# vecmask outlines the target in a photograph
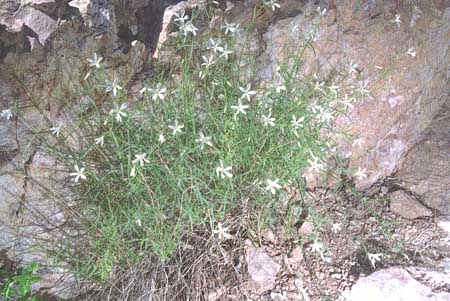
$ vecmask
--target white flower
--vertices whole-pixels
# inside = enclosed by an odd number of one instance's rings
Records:
[[[416,57],[416,52],[415,52],[413,47],[409,48],[406,54],[412,57]]]
[[[314,242],[311,246],[311,251],[316,252],[322,253],[320,252],[322,252],[324,247],[322,243],[317,240],[314,240]]]
[[[148,91],[149,91],[149,92],[153,90],[151,89],[147,86],[145,85],[139,92],[141,93],[139,94],[143,94]]]
[[[318,252],[321,257],[323,261],[324,259],[324,245],[320,242],[318,240],[314,240],[313,244],[311,246],[311,251],[314,252]]]
[[[322,163],[320,163],[320,161],[318,157],[315,157],[312,153],[311,155],[313,160],[308,159],[308,162],[310,165],[309,171],[313,171],[314,170],[316,172],[320,172],[323,168],[324,167]]]
[[[199,29],[195,27],[191,21],[189,21],[180,25],[180,29],[185,37],[186,36],[188,36],[190,32],[191,33],[195,36],[196,36],[198,30]]]
[[[291,124],[293,125],[295,129],[302,128],[303,126],[303,122],[305,118],[303,117],[302,117],[298,119],[297,120],[294,114],[292,117],[292,119]]]
[[[354,61],[352,59],[349,64],[349,73],[352,74],[356,74],[358,72],[357,67],[358,69],[358,64],[352,62]]]
[[[127,108],[127,104],[125,103],[124,103],[119,107],[115,102],[114,106],[114,110],[113,108],[109,113],[109,115],[114,115],[115,113],[115,118],[118,123],[122,122],[122,117],[124,117],[128,115],[123,111]]]
[[[204,145],[206,144],[212,147],[213,146],[211,141],[211,137],[209,136],[205,136],[201,131],[199,134],[200,137],[199,138],[195,140],[195,142],[200,144],[200,149],[202,150],[204,149]]]
[[[314,85],[314,91],[318,91],[323,92],[323,88],[325,84],[323,81],[316,81]]]
[[[274,12],[276,8],[280,8],[280,4],[277,3],[277,0],[266,0],[265,2],[264,0],[264,5],[268,6],[269,7],[270,7]]]
[[[11,109],[5,109],[4,111],[3,109],[0,115],[1,117],[7,119],[5,120],[10,120],[12,117],[13,116],[12,111]]]
[[[118,79],[116,78],[112,81],[107,80],[106,83],[106,87],[105,91],[108,92],[112,91],[113,95],[116,96],[119,90],[122,90],[122,88],[118,83]]]
[[[217,176],[219,176],[223,179],[227,177],[230,178],[232,177],[232,172],[231,174],[232,166],[224,167],[223,163],[224,162],[220,161],[220,165],[216,168],[216,172]]]
[[[226,60],[228,60],[228,55],[232,54],[234,52],[230,50],[228,50],[228,45],[227,47],[226,43],[222,49],[220,57],[223,57],[221,56],[225,57]]]
[[[162,86],[162,85],[158,83],[155,89],[151,89],[149,90],[153,93],[152,100],[155,100],[159,98],[160,100],[164,100],[166,95],[167,89],[167,88]]]
[[[272,181],[271,179],[267,179],[266,182],[267,182],[267,186],[264,188],[269,191],[275,196],[276,190],[281,188],[281,185],[278,184],[279,180],[277,177],[276,179]]]
[[[209,39],[209,44],[207,48],[208,49],[212,50],[214,53],[223,52],[223,47],[220,46],[220,41],[215,42],[213,38]]]
[[[137,154],[136,153],[134,161],[133,159],[132,162],[134,164],[140,163],[139,164],[142,168],[144,165],[144,163],[150,163],[148,159],[145,157],[147,156],[146,153],[140,153],[142,154]]]
[[[221,223],[219,222],[217,226],[217,230],[215,230],[214,229],[213,234],[218,234],[218,236],[219,240],[226,239],[230,239],[234,238],[229,234],[226,232],[228,232],[228,228],[223,227]]]
[[[236,33],[238,31],[239,25],[238,25],[234,23],[228,23],[225,19],[225,25],[222,26],[222,29],[224,29],[225,34],[231,33],[232,34]]]
[[[214,56],[212,55],[210,55],[209,58],[205,56],[202,56],[202,59],[204,63],[200,64],[205,67],[208,68],[215,63],[214,58]]]
[[[353,175],[359,180],[364,180],[362,179],[367,178],[366,169],[367,168],[361,169],[361,167],[358,167],[358,171]]]
[[[288,296],[286,291],[277,292],[273,291],[270,294],[270,300],[288,300]]]
[[[315,41],[313,42],[317,41],[318,33],[316,28],[311,29],[310,31],[303,34],[305,40],[310,41]]]
[[[235,106],[231,106],[232,109],[236,111],[234,115],[234,119],[236,120],[239,113],[246,115],[246,111],[244,111],[250,107],[247,105],[243,105],[241,101],[242,100],[238,100],[238,104]]]
[[[51,128],[50,129],[53,135],[57,136],[55,137],[59,137],[59,136],[61,129],[61,125],[57,125],[59,126],[54,126]]]
[[[333,117],[332,113],[331,113],[326,109],[321,112],[320,112],[318,116],[321,121],[321,122],[328,123],[328,124],[332,121]]]
[[[95,138],[95,144],[100,145],[102,148],[104,144],[104,136],[102,136],[98,138]]]
[[[357,140],[356,138],[352,144],[352,147],[358,146],[359,148],[363,148],[362,147],[364,143],[365,142],[363,138],[357,138]]]
[[[359,84],[358,89],[357,87],[356,92],[363,96],[370,97],[368,98],[373,99],[370,95],[370,90],[366,87],[368,86],[368,82],[366,81],[360,81]]]
[[[98,58],[97,53],[93,53],[92,58],[93,59],[87,59],[88,63],[89,61],[89,66],[91,67],[100,68],[100,63],[103,59],[103,57],[99,57]]]
[[[84,81],[88,79],[90,77],[91,73],[91,71],[89,70],[83,79]]]
[[[175,13],[174,14],[175,17],[174,22],[180,24],[184,24],[186,20],[187,21],[189,17],[187,16],[185,16],[185,11],[183,11],[180,13],[177,12]]]
[[[177,132],[182,133],[182,128],[183,130],[184,126],[183,124],[179,124],[177,120],[176,119],[173,125],[169,125],[168,127],[172,130],[172,135],[176,135]]]
[[[393,22],[396,23],[396,24],[399,28],[402,22],[400,18],[400,16],[401,15],[397,14],[395,16],[395,20],[394,18]]]
[[[348,95],[346,94],[344,94],[344,100],[339,100],[340,104],[341,103],[350,109],[353,109],[354,107],[351,102],[353,101],[353,98],[348,98]]]
[[[381,257],[384,255],[381,253],[375,253],[377,254],[368,253],[367,255],[369,260],[374,268],[375,268],[375,264],[377,261],[381,261]]]
[[[323,112],[325,110],[322,106],[318,105],[312,105],[311,107],[311,111],[315,114]]]
[[[322,11],[320,5],[316,10],[321,16],[325,16],[325,15],[327,11],[327,10],[325,7]]]
[[[78,165],[76,165],[74,166],[75,172],[70,173],[70,176],[75,177],[74,179],[75,183],[81,178],[82,180],[86,180],[86,175],[85,177],[84,172],[85,168],[79,168]]]
[[[166,140],[163,134],[160,134],[158,138],[158,142],[162,144],[163,144]]]
[[[277,94],[281,93],[282,91],[286,91],[286,87],[287,86],[280,84],[276,86],[275,89]]]
[[[130,177],[134,177],[136,174],[136,169],[135,165],[133,165],[131,170],[130,173]]]
[[[244,94],[241,97],[241,99],[246,98],[249,102],[252,95],[256,95],[256,91],[252,91],[251,89],[251,85],[249,84],[247,84],[246,88],[240,87],[239,86],[239,90]]]
[[[262,121],[264,125],[264,126],[268,126],[269,125],[273,127],[274,125],[275,127],[275,118],[271,117],[271,113],[268,114],[270,115],[265,116],[267,115],[262,115]]]
[[[339,223],[336,223],[332,224],[331,230],[333,233],[337,233],[342,230],[341,224]]]
[[[340,88],[339,86],[335,85],[335,83],[332,83],[331,86],[328,87],[329,90],[332,94],[337,95],[338,92]]]

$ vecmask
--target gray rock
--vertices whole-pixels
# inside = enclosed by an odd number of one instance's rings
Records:
[[[422,205],[415,197],[408,194],[404,190],[399,190],[389,194],[390,202],[390,210],[395,213],[406,218],[411,219],[415,219],[421,217],[429,217],[433,216],[433,212],[429,209]]]
[[[415,267],[410,267],[406,268],[411,275],[415,275],[415,279],[419,278],[426,283],[426,285],[433,288],[446,287],[450,286],[450,258],[446,258],[434,263],[433,266]]]
[[[351,290],[347,296],[347,301],[359,301],[363,300],[368,301],[427,301],[450,301],[450,293],[443,292],[435,293],[428,287],[422,284],[410,276],[408,272],[400,268],[390,268],[388,269],[380,270],[366,277],[360,278]]]
[[[407,157],[397,173],[397,177],[401,179],[403,186],[421,197],[426,205],[437,210],[442,214],[446,215],[450,215],[450,154],[449,150],[450,142],[450,135],[448,129],[450,126],[450,120],[447,115],[450,110],[450,96],[445,104],[442,108],[441,111],[434,117],[428,129],[424,132],[423,139],[409,151]]]
[[[104,58],[103,64],[108,65],[124,84],[141,71],[149,54],[148,45],[155,42],[159,34],[148,33],[144,42],[131,47],[131,38],[135,37],[130,29],[131,35],[121,34],[140,22],[133,13],[150,3],[146,1],[129,1],[130,6],[125,8],[112,5],[110,1],[90,1],[84,0],[70,1],[34,0],[27,1],[13,0],[0,0],[0,110],[14,108],[13,120],[0,119],[0,251],[16,264],[20,266],[34,261],[40,263],[43,280],[34,285],[34,289],[64,298],[73,297],[81,293],[72,274],[51,267],[57,266],[43,250],[58,248],[67,236],[75,234],[67,221],[71,211],[67,207],[55,201],[40,185],[55,189],[66,196],[71,194],[63,187],[67,173],[61,174],[56,173],[57,166],[53,159],[37,151],[33,130],[49,128],[41,115],[31,106],[29,94],[42,106],[52,123],[59,123],[72,108],[62,108],[58,101],[50,101],[64,95],[69,96],[75,105],[79,100],[73,98],[73,91],[81,88],[88,68],[86,60],[95,52]],[[151,3],[152,10],[147,9],[145,13],[156,13],[150,19],[157,23],[163,13],[156,10],[168,4],[159,1]],[[37,182],[25,179],[25,170],[32,179]],[[158,30],[156,25],[152,30]]]
[[[446,232],[449,236],[450,238],[450,217],[448,216],[440,216],[435,219],[435,223],[438,224],[436,225]]]
[[[51,17],[43,12],[30,6],[26,6],[21,8],[15,16],[15,26],[20,28],[25,25],[31,29],[36,36],[40,43],[43,45],[48,38],[57,28],[57,20]]]
[[[298,233],[303,239],[307,238],[314,233],[314,226],[310,218],[307,218],[303,223],[300,228],[299,227]]]
[[[260,79],[268,81],[276,81],[278,62],[283,61],[285,54],[296,52],[300,39],[312,30],[312,24],[319,24],[312,47],[305,52],[300,70],[305,74],[318,73],[324,80],[348,81],[348,65],[350,61],[359,65],[359,77],[369,82],[372,99],[368,97],[359,98],[354,104],[354,109],[334,123],[338,127],[343,127],[357,138],[363,138],[365,142],[361,147],[340,141],[340,152],[350,155],[350,167],[356,170],[360,167],[367,169],[367,178],[355,181],[357,188],[364,191],[378,181],[398,172],[398,176],[406,182],[408,189],[422,196],[424,201],[432,207],[449,212],[450,204],[450,159],[448,152],[450,138],[448,117],[450,89],[449,85],[450,47],[448,36],[450,29],[450,9],[430,1],[422,2],[413,7],[416,16],[420,10],[420,21],[415,22],[414,27],[408,26],[407,14],[401,13],[403,25],[398,27],[390,21],[396,16],[392,12],[393,1],[346,1],[338,0],[322,19],[314,10],[318,7],[311,1],[286,1],[279,14],[290,16],[261,26],[263,35],[257,48],[261,53],[258,57]],[[412,46],[418,54],[413,58],[404,54]],[[336,73],[347,75],[343,78],[336,78]],[[237,7],[236,11],[240,16],[242,8]],[[387,72],[385,78],[381,79],[382,72]],[[286,9],[297,13],[287,14]],[[396,54],[400,54],[397,59],[391,60]]]
[[[247,249],[246,256],[247,265],[249,274],[254,283],[258,288],[259,291],[262,292],[272,289],[275,285],[276,276],[280,270],[281,266],[273,260],[270,256],[266,254],[262,248],[255,248],[251,246]]]

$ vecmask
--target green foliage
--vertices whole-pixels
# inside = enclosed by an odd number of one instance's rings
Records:
[[[1,280],[2,285],[1,288],[1,294],[2,300],[9,301],[36,301],[39,299],[37,297],[32,295],[31,289],[31,285],[36,282],[40,281],[40,277],[36,275],[38,268],[38,263],[31,263],[18,271],[15,275],[9,275],[7,271],[2,271]]]
[[[279,62],[278,71],[270,83],[250,83],[256,68],[252,53],[248,53],[248,32],[235,24],[226,23],[225,27],[207,30],[197,37],[193,22],[178,18],[180,33],[171,46],[175,59],[167,64],[154,67],[154,74],[141,91],[142,99],[132,95],[122,87],[118,76],[109,69],[100,66],[101,59],[95,55],[89,62],[91,67],[83,91],[74,91],[74,97],[85,100],[73,103],[71,124],[52,125],[53,136],[47,135],[41,140],[43,147],[62,164],[75,183],[71,189],[77,197],[77,208],[86,246],[81,251],[68,244],[61,253],[64,261],[71,263],[77,273],[87,278],[102,281],[107,280],[115,266],[135,266],[149,253],[163,261],[170,260],[176,250],[181,248],[188,237],[199,236],[219,242],[229,239],[237,239],[244,235],[251,236],[267,226],[276,225],[292,226],[299,217],[298,197],[304,193],[304,184],[301,175],[307,168],[319,172],[325,168],[324,159],[333,146],[331,122],[346,109],[338,100],[340,96],[338,88],[313,77],[299,74],[302,54],[310,45],[310,40],[299,41],[295,52],[286,52],[284,60]],[[250,77],[244,77],[243,66]],[[230,221],[237,216],[240,223]],[[300,192],[295,199],[294,192]]]

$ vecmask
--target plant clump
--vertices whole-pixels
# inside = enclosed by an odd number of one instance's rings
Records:
[[[136,95],[130,92],[117,74],[107,67],[109,62],[95,53],[87,61],[89,70],[84,78],[84,90],[74,92],[74,109],[70,123],[51,124],[41,132],[41,148],[52,154],[65,169],[66,179],[70,181],[70,202],[77,213],[77,225],[83,234],[81,249],[68,242],[56,253],[64,262],[68,262],[76,273],[86,279],[102,282],[111,279],[118,270],[134,270],[145,262],[166,264],[176,260],[180,253],[191,253],[198,243],[202,252],[212,245],[230,247],[247,238],[256,239],[263,229],[275,225],[293,227],[304,209],[302,199],[305,190],[304,171],[320,173],[326,170],[326,159],[335,150],[332,122],[349,107],[347,94],[344,101],[342,88],[321,80],[315,75],[300,74],[302,55],[315,36],[299,41],[297,51],[286,56],[285,61],[279,62],[278,73],[271,83],[261,82],[243,76],[242,61],[249,62],[245,52],[248,42],[246,36],[253,27],[254,19],[247,27],[227,21],[220,27],[198,30],[195,11],[190,16],[178,13],[173,21],[180,31],[168,46],[176,59],[167,64],[154,64],[154,75],[146,79]],[[274,10],[280,7],[276,1],[264,1],[266,9]],[[245,64],[246,74],[254,72],[254,64]],[[315,248],[321,255],[322,246],[318,241]],[[364,177],[364,170],[359,170],[359,177]]]

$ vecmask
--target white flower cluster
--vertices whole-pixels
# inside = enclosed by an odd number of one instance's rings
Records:
[[[185,37],[189,36],[191,34],[195,36],[196,36],[198,30],[197,26],[196,28],[190,19],[189,21],[189,17],[185,15],[185,14],[184,10],[180,13],[175,13],[174,15],[175,17],[174,22],[178,24],[180,30]]]

